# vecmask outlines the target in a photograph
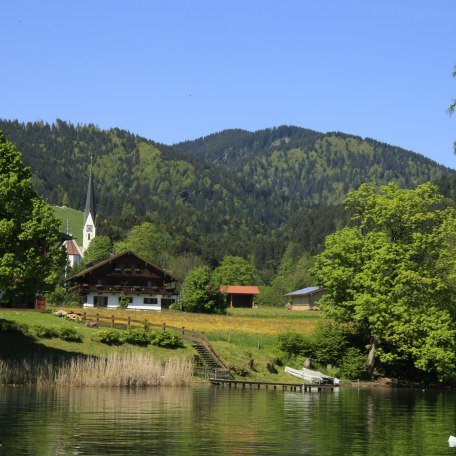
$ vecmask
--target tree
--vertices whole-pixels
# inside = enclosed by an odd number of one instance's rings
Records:
[[[38,293],[44,293],[54,288],[60,271],[65,267],[66,255],[59,242],[60,221],[54,216],[52,209],[33,189],[30,169],[23,164],[21,155],[10,142],[6,140],[0,131],[0,292],[2,300],[11,302],[28,301]]]
[[[214,281],[220,285],[251,285],[255,283],[257,274],[254,266],[248,261],[243,258],[236,256],[225,256],[222,261],[219,267],[216,268],[214,272]]]
[[[224,313],[227,305],[224,295],[219,290],[218,285],[213,280],[210,268],[206,266],[202,266],[195,269],[188,274],[183,284],[181,294],[180,308],[184,311],[206,313]]]
[[[149,222],[145,222],[140,225],[133,227],[125,240],[115,244],[115,252],[119,253],[126,250],[130,250],[143,257],[157,264],[161,267],[167,267],[170,255],[174,247],[174,241],[170,234],[159,226]]]
[[[376,193],[373,184],[365,184],[347,197],[346,206],[353,211],[354,227],[346,227],[327,237],[324,252],[317,256],[313,273],[321,286],[329,291],[319,302],[336,321],[350,325],[354,331],[363,336],[370,347],[368,361],[372,370],[377,360],[386,368],[431,374],[441,380],[456,379],[456,326],[454,317],[456,309],[454,247],[456,239],[455,214],[454,209],[438,210],[437,205],[441,198],[432,184],[423,184],[412,190],[401,190],[392,182]]]
[[[94,261],[104,259],[110,256],[113,252],[113,244],[108,236],[97,236],[92,239],[87,249],[84,253],[84,257],[83,261],[84,265],[86,265]]]

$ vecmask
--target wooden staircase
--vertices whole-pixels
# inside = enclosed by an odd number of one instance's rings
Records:
[[[117,317],[113,314],[109,316],[103,315],[99,313],[92,314],[88,312],[83,312],[81,316],[84,322],[90,317],[98,325],[129,329],[132,327],[144,327],[145,331],[153,327],[157,327],[164,330],[169,329],[176,331],[181,338],[188,340],[198,354],[198,358],[201,362],[203,370],[211,377],[223,379],[232,379],[230,372],[230,367],[226,361],[218,354],[203,332],[192,331],[182,327],[175,327],[165,324],[156,324],[148,322],[147,319],[143,320],[137,320],[130,317],[127,318]]]
[[[209,371],[210,376],[214,375],[215,378],[224,379],[232,379],[228,366],[223,361],[221,362],[220,358],[213,348],[209,349],[203,342],[192,341],[192,345],[197,353],[198,354],[198,358],[203,365],[204,368]]]

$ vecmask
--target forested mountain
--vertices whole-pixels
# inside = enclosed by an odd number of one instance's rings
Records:
[[[192,141],[188,141],[174,145],[178,150],[212,163],[222,166],[251,183],[255,189],[272,191],[273,198],[282,200],[288,216],[301,208],[319,207],[324,205],[341,203],[349,191],[358,188],[360,184],[370,181],[380,185],[393,180],[401,187],[410,188],[427,181],[434,181],[450,174],[450,170],[421,155],[370,139],[334,132],[325,134],[302,128],[291,126],[283,126],[276,128],[249,132],[242,130],[227,130]]]
[[[456,172],[420,155],[368,139],[337,133],[325,134],[297,127],[282,127],[258,131],[229,130],[192,141],[166,146],[119,129],[102,130],[93,125],[73,125],[60,120],[51,125],[42,122],[26,123],[2,120],[0,129],[23,155],[24,161],[32,170],[35,189],[51,204],[60,205],[64,202],[75,209],[83,209],[90,161],[92,156],[96,198],[98,234],[109,234],[115,240],[122,238],[131,227],[147,220],[158,225],[175,239],[172,253],[190,252],[214,263],[229,254],[249,257],[268,278],[275,273],[290,242],[300,247],[291,249],[297,255],[303,252],[315,253],[321,249],[325,235],[346,224],[348,219],[340,204],[348,191],[367,181],[384,184],[393,179],[402,187],[412,187],[429,180],[438,181],[450,197],[454,197]]]

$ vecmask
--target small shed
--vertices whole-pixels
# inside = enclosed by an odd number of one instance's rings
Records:
[[[291,310],[319,310],[316,304],[326,291],[318,287],[309,287],[298,290],[289,293],[285,295],[290,298],[290,302],[288,306]]]
[[[227,285],[220,286],[220,291],[225,294],[226,294],[227,304],[230,307],[237,307],[250,308],[254,306],[254,300],[255,296],[260,294],[260,289],[256,286],[249,286]]]

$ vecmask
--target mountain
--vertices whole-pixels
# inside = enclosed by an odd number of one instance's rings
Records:
[[[380,185],[393,180],[400,186],[410,188],[427,181],[432,181],[456,173],[419,154],[370,139],[336,132],[332,132],[324,134],[307,129],[291,126],[280,127],[250,132],[242,130],[227,130],[192,141],[177,143],[173,147],[187,154],[223,167],[247,181],[258,190],[272,191],[274,198],[280,198],[288,211],[287,216],[302,208],[319,207],[323,205],[342,203],[348,191],[355,189],[362,183],[370,181]]]
[[[444,167],[421,155],[372,140],[335,132],[325,134],[298,127],[286,126],[252,132],[241,130],[228,130],[195,140],[167,146],[119,129],[102,130],[93,125],[75,125],[59,120],[52,125],[43,122],[25,123],[0,119],[0,129],[23,155],[24,161],[32,170],[35,189],[54,205],[65,205],[80,210],[84,209],[88,171],[92,156],[97,212],[98,234],[108,234],[115,240],[122,238],[131,227],[147,220],[158,225],[176,239],[175,254],[190,252],[215,263],[225,255],[233,254],[252,258],[258,268],[271,271],[276,269],[287,246],[291,241],[298,242],[303,250],[313,253],[321,249],[325,235],[348,222],[341,204],[347,193],[363,182],[372,181],[380,185],[394,179],[403,187],[412,187],[429,180],[440,182],[443,190],[454,193],[456,172]]]

